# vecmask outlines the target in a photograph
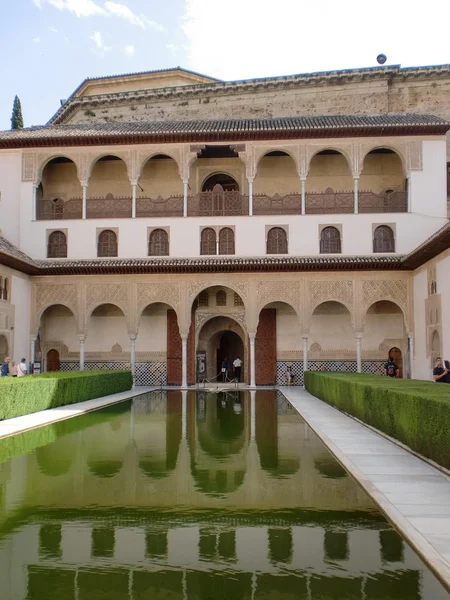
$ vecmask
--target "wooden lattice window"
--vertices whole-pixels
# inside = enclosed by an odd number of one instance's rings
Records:
[[[230,228],[222,228],[219,233],[219,255],[231,255],[235,254],[235,248],[234,231]]]
[[[395,252],[395,243],[393,230],[389,226],[381,225],[376,228],[374,232],[373,245],[373,253],[391,252]]]
[[[239,294],[235,293],[234,294],[234,306],[243,306],[244,304],[242,299]]]
[[[335,253],[341,253],[341,239],[339,230],[335,227],[330,226],[323,229],[321,233],[320,244],[320,253],[328,254]]]
[[[204,291],[200,293],[198,297],[198,306],[201,307],[208,307],[209,305],[209,295],[207,291]]]
[[[117,236],[115,232],[111,230],[104,230],[99,234],[98,238],[98,242],[97,253],[98,257],[118,257],[118,251]]]
[[[217,251],[216,246],[216,232],[211,228],[204,228],[201,233],[201,242],[200,255],[216,255]]]
[[[2,299],[6,301],[9,299],[9,282],[7,277],[3,281],[1,277],[0,278],[0,299]]]
[[[166,231],[162,229],[156,229],[151,232],[149,240],[148,256],[169,256],[169,240],[168,235]]]
[[[219,290],[216,294],[216,306],[226,306],[226,292],[223,290]]]
[[[282,228],[278,227],[274,227],[269,230],[267,236],[267,254],[287,254],[288,249],[287,244],[287,236],[286,231]]]
[[[48,242],[47,254],[48,258],[67,258],[67,239],[65,233],[61,231],[54,231],[49,235]]]

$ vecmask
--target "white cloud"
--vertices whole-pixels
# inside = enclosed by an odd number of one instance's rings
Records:
[[[79,17],[86,17],[96,15],[107,15],[107,11],[99,6],[92,0],[47,0],[49,4],[60,10],[67,10]]]
[[[98,51],[100,55],[103,55],[110,51],[113,48],[110,46],[106,46],[103,38],[102,33],[97,31],[98,32],[94,32],[90,39],[94,41],[96,45]]]
[[[133,56],[135,52],[135,47],[132,45],[125,45],[124,48],[124,53],[129,56]]]
[[[60,10],[68,11],[78,17],[88,17],[98,15],[112,17],[116,17],[132,25],[140,27],[145,30],[148,27],[163,31],[164,27],[155,21],[150,19],[143,14],[136,14],[126,5],[108,0],[101,6],[99,2],[95,0],[32,0],[40,9],[44,2]]]
[[[380,0],[375,4],[365,3],[360,0],[323,0],[317,3],[306,0],[236,0],[227,0],[226,7],[223,2],[208,0],[185,0],[186,4],[183,27],[188,42],[187,67],[219,78],[234,79],[367,66],[377,66],[376,57],[380,52],[388,55],[388,64],[432,64],[448,62],[448,23],[450,16],[450,3],[439,0],[427,0],[427,12],[410,10],[410,0]],[[400,31],[399,36],[392,35],[392,31]],[[389,26],[386,26],[386,15],[389,15]],[[436,14],[440,15],[439,20],[434,19]]]
[[[109,1],[104,3],[104,5],[106,10],[112,15],[116,16],[129,23],[133,25],[136,25],[144,29],[148,26],[161,30],[163,30],[162,26],[156,22],[149,19],[143,15],[137,15],[132,12],[130,8],[122,4],[117,3]]]
[[[170,43],[168,44],[166,44],[166,48],[170,51],[173,56],[175,56],[177,53],[179,48],[177,45]]]
[[[32,42],[35,43],[40,43],[40,41],[41,41],[39,37],[36,37],[32,39]]]
[[[52,27],[49,27],[49,32],[57,33],[58,31],[54,26],[50,26]]]

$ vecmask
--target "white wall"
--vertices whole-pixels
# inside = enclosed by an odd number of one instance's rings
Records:
[[[436,267],[437,289],[438,292],[441,296],[441,304],[442,308],[441,315],[441,344],[442,354],[444,359],[450,360],[450,316],[449,312],[450,302],[450,282],[449,278],[450,268],[450,256],[444,256],[443,254],[441,259],[437,261]]]
[[[21,151],[4,151],[0,153],[0,233],[12,243],[16,245],[20,245],[20,231],[19,214],[21,187],[21,173],[22,163]]]
[[[31,282],[29,277],[17,272],[13,272],[11,287],[11,303],[15,305],[14,345],[14,356],[11,356],[11,359],[17,362],[23,357],[30,361],[30,326],[31,304]]]
[[[446,162],[446,142],[444,138],[443,140],[427,141],[423,142],[423,171],[412,171],[410,181],[410,195],[411,211],[416,214],[423,215],[430,217],[447,217]]]

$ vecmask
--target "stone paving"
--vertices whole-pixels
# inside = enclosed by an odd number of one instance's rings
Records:
[[[428,463],[308,393],[301,387],[282,388],[282,392],[346,469],[375,501],[381,510],[446,586],[450,589],[450,477]]]

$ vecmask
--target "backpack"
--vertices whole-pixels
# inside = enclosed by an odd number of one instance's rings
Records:
[[[395,364],[393,363],[388,363],[387,371],[387,375],[393,377],[391,376],[395,376],[395,370],[396,372]]]

